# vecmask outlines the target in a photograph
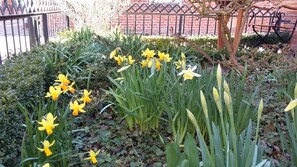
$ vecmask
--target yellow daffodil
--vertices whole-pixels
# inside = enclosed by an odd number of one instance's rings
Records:
[[[55,139],[51,144],[48,140],[44,140],[43,145],[43,149],[40,148],[36,148],[39,150],[43,152],[45,152],[46,156],[48,156],[52,155],[52,153],[50,149],[48,148],[50,147],[55,143]]]
[[[59,74],[57,78],[59,79],[54,81],[57,82],[59,82],[65,84],[65,85],[69,85],[70,83],[70,82],[67,77],[67,74],[66,76],[62,74]]]
[[[118,47],[110,53],[110,59],[114,58],[117,54],[118,50],[120,50],[120,48]]]
[[[47,134],[50,135],[53,133],[53,129],[59,124],[54,124],[54,122],[57,117],[52,117],[54,116],[50,113],[49,112],[46,116],[46,119],[42,119],[41,122],[38,122],[37,120],[37,123],[43,126],[39,127],[38,126],[38,130],[42,131],[46,130]]]
[[[293,100],[292,100],[285,109],[284,111],[286,112],[291,110],[295,108],[297,105],[297,99]]]
[[[159,60],[155,60],[155,66],[157,70],[160,70],[161,66],[161,64]]]
[[[84,94],[82,98],[79,100],[84,102],[82,103],[87,103],[91,102],[92,99],[88,96],[90,95],[92,91],[88,92],[88,90],[84,89]]]
[[[42,166],[43,167],[50,167],[50,165],[51,164],[47,163]]]
[[[141,62],[142,68],[147,66],[148,64],[148,60],[144,60]]]
[[[166,54],[162,52],[158,51],[159,60],[162,61],[166,62],[170,62],[172,58],[171,59],[169,54]]]
[[[177,75],[183,75],[184,79],[185,80],[189,79],[192,80],[194,76],[195,77],[200,77],[201,75],[197,73],[192,72],[196,69],[196,66],[192,67],[194,68],[189,67],[187,70],[184,70]]]
[[[119,56],[113,58],[117,61],[118,66],[119,65],[121,65],[125,60],[126,62],[126,56],[117,55]]]
[[[61,87],[57,86],[53,87],[55,86],[50,86],[49,91],[45,97],[52,97],[52,100],[55,100],[53,101],[57,100],[58,96],[60,95],[62,91],[61,92]]]
[[[89,153],[90,157],[84,159],[87,160],[92,160],[90,161],[94,164],[98,163],[97,162],[96,156],[99,154],[100,150],[99,149],[96,153],[92,150],[90,150]]]
[[[129,55],[128,58],[128,62],[130,65],[134,63],[135,61],[131,55]]]
[[[74,115],[72,116],[77,116],[79,112],[82,112],[83,113],[87,111],[83,110],[83,107],[85,107],[85,103],[81,104],[78,104],[78,103],[75,99],[74,103],[70,102],[70,109],[73,110],[72,114]]]
[[[142,51],[142,56],[146,57],[146,59],[153,58],[155,54],[155,51],[153,50],[151,50],[147,48],[145,51]]]

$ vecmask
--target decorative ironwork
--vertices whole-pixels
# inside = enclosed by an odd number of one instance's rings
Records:
[[[0,0],[0,13],[1,15],[18,14],[32,13],[37,12],[54,11],[58,11],[59,9],[59,4],[54,0]]]
[[[193,6],[173,4],[141,4],[135,3],[128,8],[125,13],[125,20],[121,19],[120,23],[123,29],[126,34],[133,33],[141,34],[146,35],[165,35],[169,36],[177,34],[192,35],[217,35],[217,20],[214,19],[214,15],[205,16],[200,14],[196,10],[197,7]],[[232,32],[235,30],[237,12],[233,12],[229,20],[229,26]],[[249,17],[251,17],[253,12],[263,12],[257,8],[251,8],[249,12]],[[264,13],[257,15],[259,16],[258,20],[268,17],[268,14]],[[244,29],[244,33],[252,32],[252,29],[246,25]],[[218,6],[208,6],[214,10],[218,8]]]
[[[65,17],[67,16],[59,10],[59,4],[54,0],[0,0],[0,63],[1,65],[3,60],[10,57],[10,56],[19,52],[24,52],[30,50],[33,46],[41,44],[47,42],[50,38],[55,36],[57,32],[61,31],[65,29],[69,28],[69,18]],[[61,0],[60,3],[64,3]]]

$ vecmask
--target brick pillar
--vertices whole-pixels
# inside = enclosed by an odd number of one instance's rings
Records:
[[[295,9],[291,9],[285,8],[285,15],[290,17],[291,23],[295,23],[297,19],[297,1],[295,0],[285,0],[280,4],[285,5],[286,5],[290,7],[292,7]],[[296,28],[294,33],[289,44],[291,48],[297,50],[297,32]]]

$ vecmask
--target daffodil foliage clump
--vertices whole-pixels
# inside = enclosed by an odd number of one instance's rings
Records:
[[[92,101],[90,96],[92,91],[89,91],[85,89],[81,91],[76,88],[75,83],[69,80],[67,75],[59,74],[53,85],[49,87],[49,91],[47,92],[45,97],[50,99],[47,103],[40,102],[41,104],[33,109],[32,115],[25,107],[20,104],[22,111],[26,118],[26,132],[22,146],[22,159],[21,166],[41,166],[45,167],[54,166],[68,166],[77,163],[82,163],[78,155],[86,153],[78,153],[78,150],[73,149],[72,130],[71,125],[75,119],[75,117],[79,117],[81,114],[86,112],[85,106]],[[97,163],[96,157],[99,153],[99,149],[96,153],[91,149],[89,153],[90,157],[85,159],[90,159],[93,164]]]
[[[148,48],[142,51],[142,55],[124,55],[119,47],[112,52],[109,57],[118,63],[119,67],[117,71],[119,77],[115,78],[108,77],[117,88],[106,91],[115,98],[116,111],[125,119],[130,129],[138,128],[142,131],[146,131],[150,129],[158,129],[160,122],[166,126],[170,125],[174,140],[178,143],[182,143],[187,132],[194,133],[196,128],[190,123],[185,109],[191,110],[197,119],[202,130],[207,129],[203,119],[203,115],[201,101],[197,99],[201,94],[200,90],[204,89],[207,97],[212,96],[213,87],[217,86],[219,88],[228,86],[222,75],[220,65],[218,68],[218,74],[212,71],[202,70],[199,66],[187,61],[185,54],[173,56],[178,58],[175,62],[170,54],[159,51],[152,50]],[[244,78],[238,87],[234,85],[234,77],[230,77],[232,84],[231,88],[228,87],[228,91],[234,92],[234,104],[237,130],[237,133],[241,133],[248,126],[249,120],[255,117],[255,108],[251,105],[252,99],[252,93],[246,97],[243,92],[244,86]],[[212,99],[209,105],[210,107],[209,117],[214,123],[219,124],[219,109],[214,106],[216,99]],[[222,90],[215,90],[220,95]],[[197,70],[200,71],[198,75]]]
[[[130,129],[134,128],[136,124],[139,126],[142,131],[145,131],[152,128],[153,129],[158,128],[159,124],[159,120],[162,114],[163,110],[160,106],[161,106],[162,97],[162,93],[165,89],[165,75],[168,68],[168,64],[171,60],[170,55],[159,51],[157,57],[155,51],[148,49],[143,51],[142,55],[138,57],[134,57],[131,55],[122,55],[120,48],[116,48],[110,55],[110,58],[115,60],[120,67],[121,68],[117,71],[119,74],[118,78],[114,79],[110,78],[111,81],[116,85],[117,89],[115,90],[110,89],[108,92],[114,96],[117,102],[119,108],[119,112],[126,120]]]

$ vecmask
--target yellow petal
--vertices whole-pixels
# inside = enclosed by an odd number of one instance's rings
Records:
[[[38,127],[38,130],[41,131],[45,130],[46,129],[42,126],[43,127]]]
[[[38,150],[42,152],[45,150],[37,147]]]
[[[50,165],[51,164],[47,163],[42,166],[43,167],[50,167]]]
[[[295,108],[297,105],[297,99],[294,99],[296,100],[291,101],[285,109],[284,111],[286,112],[291,110]]]

